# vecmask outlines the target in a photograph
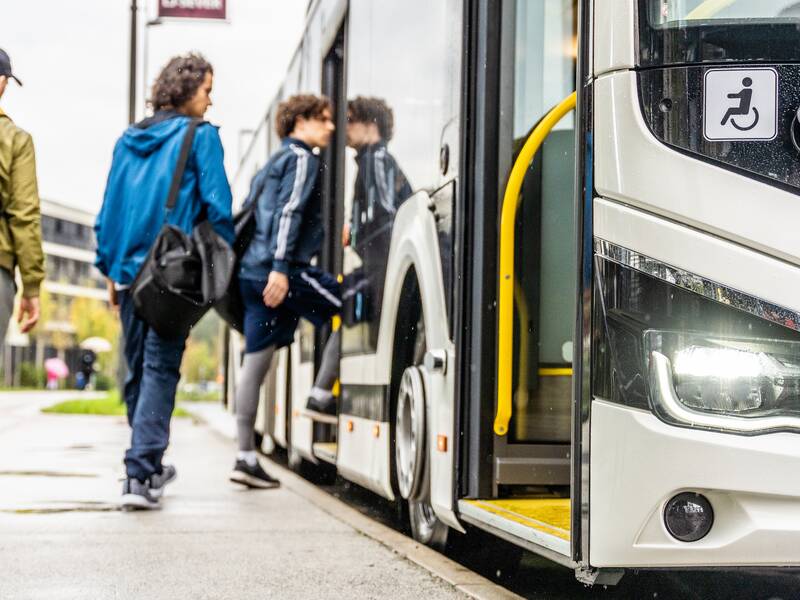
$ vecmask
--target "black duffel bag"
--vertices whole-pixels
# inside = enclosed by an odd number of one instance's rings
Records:
[[[219,298],[225,294],[232,276],[235,259],[233,250],[214,230],[209,221],[203,221],[194,227],[192,233],[188,235],[175,226],[165,223],[131,287],[131,293],[137,315],[151,326],[161,338],[172,339],[188,336],[190,330]],[[194,134],[200,120],[193,119],[188,126],[181,148],[166,204],[167,214],[174,208],[192,145]]]
[[[256,221],[255,214],[259,197],[263,188],[263,186],[247,200],[242,208],[234,217],[235,240],[233,246],[236,259],[236,265],[226,292],[214,305],[214,309],[225,322],[240,333],[244,333],[244,305],[239,287],[237,274],[239,261],[242,259],[256,232]]]

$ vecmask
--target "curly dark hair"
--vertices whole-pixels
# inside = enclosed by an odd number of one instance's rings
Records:
[[[290,135],[294,129],[296,124],[296,120],[300,117],[307,119],[320,117],[326,109],[332,111],[332,106],[330,101],[327,97],[308,94],[300,94],[292,96],[279,104],[275,119],[275,125],[278,136],[282,139]]]
[[[393,135],[394,120],[393,111],[383,98],[359,96],[348,101],[348,119],[360,123],[375,123],[377,126],[382,139],[387,142],[391,140]]]
[[[190,53],[186,55],[173,57],[161,71],[152,87],[151,97],[148,102],[155,111],[169,109],[178,109],[194,97],[204,80],[206,73],[213,73],[213,67],[202,55],[195,53]]]

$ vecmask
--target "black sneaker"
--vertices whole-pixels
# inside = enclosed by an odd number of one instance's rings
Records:
[[[151,496],[157,499],[162,497],[166,486],[168,484],[175,480],[177,476],[177,472],[174,466],[170,465],[163,465],[161,474],[153,474],[149,479],[149,489]]]
[[[147,482],[143,483],[136,479],[128,478],[123,484],[123,490],[121,502],[121,507],[124,511],[139,510],[147,510],[160,509],[161,507],[158,500],[151,493]]]
[[[313,420],[331,424],[337,424],[337,405],[336,398],[332,395],[328,395],[322,398],[310,395],[307,400],[306,407],[304,413]]]
[[[229,477],[230,481],[244,485],[251,488],[267,489],[280,487],[280,482],[273,478],[264,471],[259,462],[251,467],[245,460],[239,459],[235,462],[235,466]]]

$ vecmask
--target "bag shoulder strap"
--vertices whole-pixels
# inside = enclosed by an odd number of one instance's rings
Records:
[[[203,121],[199,119],[193,118],[190,121],[182,142],[179,155],[173,176],[166,204],[167,211],[173,209],[176,203],[181,184],[192,146],[195,133],[197,126]]]

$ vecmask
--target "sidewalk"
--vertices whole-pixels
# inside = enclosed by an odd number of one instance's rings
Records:
[[[121,487],[121,459],[129,434],[125,418],[41,414],[38,408],[64,398],[42,394],[0,393],[0,599],[9,599],[204,598],[212,599],[318,598],[464,598],[455,588],[312,504],[288,486],[268,491],[245,491],[227,481],[235,447],[204,424],[188,419],[174,419],[169,459],[178,469],[179,479],[168,489],[163,510],[149,513],[120,513],[116,507]]]

